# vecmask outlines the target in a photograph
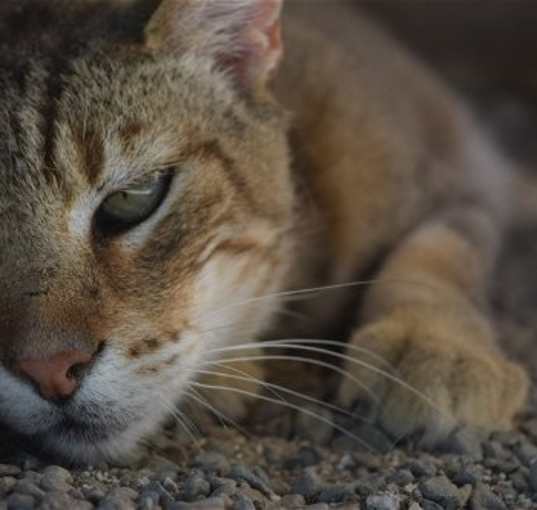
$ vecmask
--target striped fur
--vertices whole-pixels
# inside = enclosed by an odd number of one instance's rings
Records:
[[[378,420],[395,435],[423,430],[428,441],[440,440],[458,423],[508,426],[525,398],[526,380],[521,371],[498,354],[485,306],[486,284],[509,212],[509,165],[483,138],[462,103],[393,41],[376,30],[351,7],[337,4],[335,25],[320,1],[313,9],[298,0],[290,1],[283,16],[287,55],[273,84],[269,82],[281,57],[278,0],[7,0],[0,5],[0,310],[0,419],[20,432],[36,437],[46,450],[81,461],[121,458],[135,449],[140,439],[153,432],[213,350],[279,332],[289,325],[277,322],[278,291],[351,281],[377,264],[381,277],[411,280],[438,290],[431,295],[412,286],[377,285],[365,295],[362,316],[367,324],[353,333],[351,341],[375,351],[400,368],[402,375],[443,409],[438,416],[374,374],[348,366],[387,402]],[[41,399],[13,368],[17,359],[46,357],[69,348],[93,352],[98,345],[103,350],[73,399],[61,407]],[[158,211],[135,229],[114,238],[98,231],[93,216],[105,197],[159,171],[172,169],[174,176],[169,193]],[[308,301],[299,311],[312,317],[307,330],[291,324],[289,332],[317,335],[339,324],[355,299],[352,291]],[[363,396],[347,381],[342,384],[340,400],[348,405]],[[460,388],[449,383],[454,362],[465,367]],[[339,33],[343,47],[331,41]],[[513,397],[503,406],[507,389]]]

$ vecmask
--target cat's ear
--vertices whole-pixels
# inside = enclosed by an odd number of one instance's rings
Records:
[[[147,25],[145,34],[146,44],[150,48],[181,52],[192,52],[210,58],[223,69],[242,87],[255,88],[264,85],[278,66],[283,50],[281,35],[280,16],[283,0],[162,0],[161,4]]]

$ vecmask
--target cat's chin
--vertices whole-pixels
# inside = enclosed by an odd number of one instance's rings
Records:
[[[13,435],[14,448],[21,448],[50,462],[76,466],[97,465],[104,462],[109,462],[117,465],[133,463],[144,452],[139,443],[158,428],[158,422],[148,416],[141,418],[121,419],[122,412],[118,408],[115,420],[100,419],[100,420],[89,419],[81,413],[77,416],[70,413],[63,413],[49,426],[40,428],[33,433],[28,426],[23,433],[20,427],[5,424],[6,430]]]
[[[112,427],[102,424],[78,422],[67,418],[48,430],[27,438],[26,444],[31,451],[49,460],[63,464],[76,465],[96,465],[103,462],[111,462],[115,464],[122,464],[131,463],[137,459],[141,451],[137,446],[139,438],[135,438],[127,422],[122,428],[116,425]]]

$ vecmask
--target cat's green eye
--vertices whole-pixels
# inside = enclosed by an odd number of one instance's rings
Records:
[[[96,214],[96,226],[102,233],[119,233],[130,229],[147,220],[160,206],[167,194],[171,180],[171,171],[153,176],[139,183],[109,195],[102,203]]]

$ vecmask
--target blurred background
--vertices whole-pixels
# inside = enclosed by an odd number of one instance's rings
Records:
[[[537,129],[537,0],[354,0],[357,5],[369,12],[453,84],[471,98],[473,105],[514,156],[531,161],[537,161],[537,148],[534,139]]]

